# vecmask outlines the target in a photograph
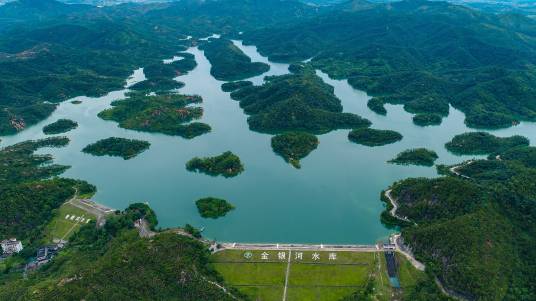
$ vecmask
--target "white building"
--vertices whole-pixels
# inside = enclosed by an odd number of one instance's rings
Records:
[[[23,247],[21,242],[14,238],[10,238],[12,239],[7,239],[0,242],[3,253],[7,255],[15,253],[22,251]]]

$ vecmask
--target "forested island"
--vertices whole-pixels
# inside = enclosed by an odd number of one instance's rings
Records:
[[[267,133],[280,133],[290,131],[301,131],[315,134],[324,133],[337,129],[345,129],[365,127],[370,125],[369,121],[357,115],[349,113],[342,113],[342,106],[339,99],[334,95],[333,87],[323,82],[321,78],[316,75],[312,69],[308,69],[299,73],[280,76],[267,77],[267,82],[260,86],[254,86],[242,88],[231,93],[232,98],[238,100],[245,113],[249,115],[248,124],[252,130]]]
[[[442,121],[442,116],[438,115],[439,114],[427,113],[424,113],[420,114],[416,114],[412,119],[414,124],[421,126],[425,126],[440,125]]]
[[[56,134],[65,133],[74,129],[78,127],[78,123],[68,119],[60,119],[56,121],[43,127],[43,133],[47,135],[51,135]]]
[[[163,77],[154,77],[156,78],[147,79],[143,81],[137,83],[129,87],[129,89],[137,91],[141,91],[147,93],[151,92],[160,93],[181,88],[184,87],[184,83],[167,78]]]
[[[174,55],[175,56],[181,58],[177,60],[170,63],[165,63],[161,62],[152,64],[144,67],[143,71],[146,78],[151,79],[165,78],[170,79],[183,75],[194,69],[197,65],[197,64],[193,55],[185,52],[181,52]]]
[[[212,65],[211,70],[211,75],[215,77],[216,79],[226,81],[233,81],[245,79],[254,76],[259,75],[269,70],[269,65],[259,62],[254,62],[229,40],[222,38],[211,38],[206,43],[201,45],[199,49],[203,50],[205,55]]]
[[[452,153],[463,155],[479,155],[503,152],[508,149],[518,146],[529,146],[529,140],[522,136],[515,136],[503,138],[494,136],[494,135],[484,132],[469,132],[471,133],[466,133],[455,136],[451,141],[445,144],[445,147]]]
[[[206,197],[208,198],[203,198],[196,201],[196,205],[198,209],[200,215],[204,218],[210,218],[214,219],[225,216],[228,212],[236,208],[231,204],[225,200],[217,198],[211,197]]]
[[[400,153],[393,159],[388,161],[390,163],[404,165],[416,165],[429,166],[433,166],[436,159],[438,159],[438,155],[434,151],[423,148],[412,149],[406,150]]]
[[[83,148],[82,152],[90,154],[96,156],[115,156],[120,157],[126,160],[136,157],[139,154],[146,150],[150,147],[150,143],[146,141],[131,139],[129,139],[114,137],[104,139],[100,140]]]
[[[240,174],[244,169],[239,157],[229,151],[227,151],[218,156],[202,158],[196,157],[192,159],[186,163],[186,168],[188,171],[199,172],[204,173],[208,175],[215,176],[234,177]]]
[[[253,83],[250,81],[237,81],[233,82],[228,82],[224,83],[221,85],[222,91],[226,92],[230,92],[243,88],[251,86],[253,86]]]
[[[316,136],[308,133],[300,132],[288,132],[272,137],[271,141],[271,145],[274,152],[284,158],[285,160],[296,168],[301,168],[300,160],[304,158],[317,148],[319,142]]]
[[[385,104],[380,98],[372,97],[367,103],[367,107],[371,110],[380,115],[385,115],[387,114],[387,110],[385,108]]]
[[[209,132],[211,130],[209,125],[203,123],[190,121],[201,118],[204,110],[200,107],[190,105],[201,103],[202,99],[198,96],[192,96],[177,94],[167,94],[147,96],[143,93],[130,93],[127,99],[112,102],[112,108],[102,111],[97,115],[104,120],[112,120],[118,122],[120,127],[130,129],[147,132],[155,132],[170,135],[175,135],[190,139]]]
[[[355,129],[350,132],[348,136],[349,140],[356,143],[368,146],[381,146],[394,143],[402,140],[403,136],[399,133],[395,131],[389,130],[382,130],[366,128],[360,129]]]

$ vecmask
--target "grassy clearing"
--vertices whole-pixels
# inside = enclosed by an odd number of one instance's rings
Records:
[[[214,263],[214,267],[217,269],[227,282],[233,285],[284,285],[286,264],[280,263],[249,263]]]
[[[355,292],[363,287],[375,267],[375,253],[339,252],[315,252],[309,251],[297,252],[293,251],[290,255],[291,263],[287,300],[315,300],[336,301]],[[289,251],[282,250],[262,251],[251,251],[229,250],[213,254],[212,259],[214,268],[221,273],[227,283],[249,296],[254,300],[281,300],[283,293],[286,269],[288,262]]]
[[[351,288],[336,288],[332,287],[328,288],[320,287],[289,287],[287,294],[287,300],[290,301],[336,301],[340,300],[345,297],[350,295],[356,291],[355,289]],[[281,296],[280,298],[277,300],[281,300]]]
[[[382,252],[322,252],[306,251],[302,252],[292,251],[287,296],[287,301],[337,301],[365,288],[368,281],[372,281],[374,289],[373,300],[382,301],[387,301],[407,290],[411,290],[415,284],[424,277],[423,273],[417,270],[402,256],[397,255],[400,265],[399,275],[403,291],[396,291],[391,288],[387,274],[385,257]],[[228,285],[233,286],[256,301],[278,301],[282,299],[289,252],[284,250],[256,251],[229,250],[212,255],[213,267],[221,273]],[[279,257],[280,253],[284,253],[284,257]],[[329,254],[336,253],[335,257]]]
[[[70,218],[72,216],[84,218],[84,224],[87,219],[95,220],[95,216],[83,210],[69,204],[64,204],[55,213],[54,217],[51,221],[47,226],[45,230],[45,238],[46,242],[51,242],[55,239],[67,239],[80,227],[81,223],[80,221],[76,222],[76,218],[72,220]],[[68,214],[70,219],[65,219]]]
[[[239,291],[248,296],[253,300],[258,301],[270,301],[274,300],[280,301],[283,295],[284,286],[280,286],[258,287],[250,286],[246,287],[242,286],[235,286]]]
[[[332,264],[326,265],[304,264],[296,263],[291,265],[289,283],[289,285],[294,286],[351,286],[358,288],[364,286],[373,266],[339,265]]]

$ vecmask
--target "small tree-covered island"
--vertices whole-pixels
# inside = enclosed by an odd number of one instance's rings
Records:
[[[68,119],[60,119],[56,121],[43,127],[43,132],[47,135],[51,135],[56,134],[65,133],[74,129],[78,127],[78,123]]]
[[[134,92],[129,94],[127,99],[112,102],[112,108],[102,111],[97,115],[104,120],[112,120],[118,122],[120,127],[130,129],[147,132],[155,132],[170,135],[175,135],[187,138],[193,138],[211,131],[210,126],[204,123],[196,122],[191,121],[201,118],[204,110],[200,107],[190,105],[201,103],[203,98],[196,96],[192,96],[177,94],[168,94],[147,96],[143,93]]]
[[[164,77],[156,77],[147,79],[131,86],[129,89],[137,91],[162,93],[166,91],[178,89],[184,87],[184,83],[180,82]]]
[[[282,157],[289,163],[296,168],[301,168],[300,160],[304,158],[317,148],[319,143],[318,139],[315,135],[302,132],[289,132],[272,137],[271,141],[271,145],[274,152]]]
[[[529,140],[522,136],[516,136],[501,138],[503,137],[497,137],[491,134],[484,132],[469,132],[471,133],[466,133],[455,136],[451,141],[445,144],[445,147],[452,153],[463,155],[480,155],[503,152],[505,150],[519,146],[529,146]]]
[[[233,205],[226,201],[227,200],[211,197],[206,197],[208,198],[203,198],[196,201],[196,205],[200,215],[204,218],[210,218],[214,219],[225,216],[228,212],[235,209]]]
[[[400,153],[393,159],[388,161],[388,163],[403,165],[414,165],[429,166],[433,166],[435,161],[438,159],[438,155],[434,151],[423,148],[412,149],[406,150]]]
[[[96,142],[92,144],[86,146],[82,151],[89,154],[96,156],[113,156],[120,157],[126,160],[136,157],[139,154],[146,150],[150,147],[150,143],[146,141],[132,139],[128,139],[115,137],[110,137]]]
[[[368,146],[380,146],[394,143],[402,140],[403,136],[399,133],[395,131],[389,130],[381,130],[366,128],[356,129],[351,131],[348,136],[349,140],[356,143]]]
[[[241,162],[239,157],[231,152],[227,151],[218,156],[212,157],[200,158],[196,157],[192,159],[186,163],[186,168],[188,171],[204,173],[208,175],[215,176],[234,177],[238,175],[244,171],[244,167]]]
[[[250,81],[237,81],[233,82],[228,82],[224,83],[221,85],[222,91],[226,92],[230,92],[243,88],[251,86],[253,86],[253,83]]]
[[[442,116],[437,114],[429,113],[425,113],[421,114],[416,114],[413,118],[413,123],[420,126],[430,126],[437,125],[441,124],[442,120]]]
[[[221,38],[216,39],[210,39],[200,47],[212,65],[211,69],[211,73],[216,79],[226,81],[235,81],[262,74],[270,69],[269,65],[259,62],[252,62],[250,57],[246,55],[236,46],[229,40]]]

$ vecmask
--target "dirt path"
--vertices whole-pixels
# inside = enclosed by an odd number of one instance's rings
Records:
[[[282,301],[286,301],[287,295],[288,281],[290,272],[291,260],[291,250],[289,250],[287,266],[285,276],[285,283],[283,295]]]

